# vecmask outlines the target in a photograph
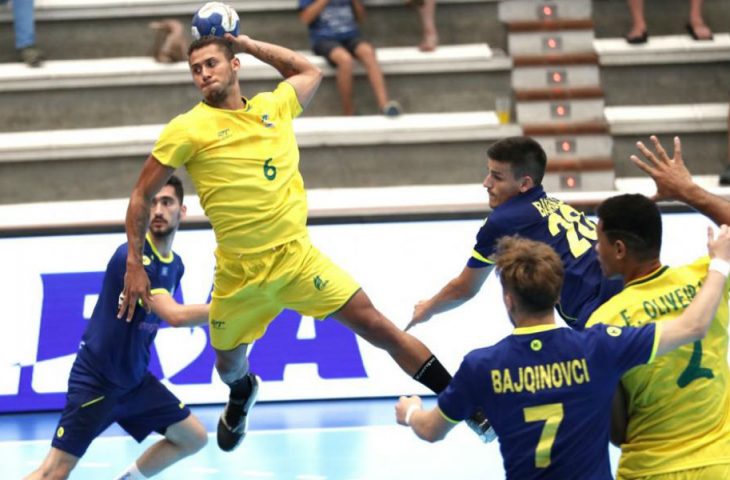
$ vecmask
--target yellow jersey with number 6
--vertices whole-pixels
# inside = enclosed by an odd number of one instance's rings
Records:
[[[653,364],[635,367],[622,377],[622,384],[626,392],[628,420],[626,443],[622,444],[617,478],[629,479],[725,463],[730,464],[730,373],[728,367],[728,294],[727,288],[706,338],[656,358]],[[623,290],[594,312],[586,326],[602,323],[624,326],[640,326],[650,322],[660,322],[677,317],[684,311],[698,291],[707,273],[709,258],[705,257],[691,264],[676,268],[662,267],[651,274],[627,284]]]
[[[173,119],[164,129],[153,149],[152,155],[164,165],[176,168],[185,165],[194,183],[202,206],[212,225],[219,247],[231,253],[254,253],[275,247],[306,235],[307,206],[303,180],[299,171],[299,152],[291,122],[302,110],[293,87],[288,82],[281,82],[274,92],[262,93],[245,102],[245,108],[238,110],[217,109],[201,102],[189,111]]]

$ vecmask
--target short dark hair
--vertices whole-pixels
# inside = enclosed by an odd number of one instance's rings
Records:
[[[175,192],[175,195],[181,205],[183,204],[184,192],[183,185],[179,177],[173,175],[166,181],[166,186],[169,185],[173,187]]]
[[[488,158],[501,163],[507,163],[511,165],[512,172],[516,178],[527,176],[531,177],[536,185],[541,185],[545,172],[547,162],[547,158],[545,152],[539,143],[530,137],[520,136],[504,138],[490,146],[487,151]]]
[[[640,194],[623,194],[608,199],[601,203],[597,210],[597,215],[602,224],[602,229],[609,241],[614,242],[620,239],[626,246],[628,253],[634,258],[641,261],[657,259],[660,255],[662,239],[662,224],[661,215],[655,203],[650,199]]]
[[[498,241],[495,260],[498,273],[503,288],[514,295],[519,308],[526,313],[543,313],[553,309],[559,298],[563,283],[564,275],[564,267],[557,253],[547,244],[516,236],[504,236]]]
[[[188,49],[188,59],[192,53],[197,50],[213,44],[218,46],[228,60],[232,60],[235,55],[233,48],[232,43],[224,38],[210,35],[198,38],[191,43]]]

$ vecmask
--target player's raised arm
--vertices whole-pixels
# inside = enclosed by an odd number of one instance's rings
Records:
[[[162,188],[175,170],[162,164],[151,154],[146,161],[131,195],[127,211],[125,223],[128,242],[127,266],[124,281],[124,288],[120,298],[118,318],[122,318],[126,314],[126,320],[131,321],[140,298],[147,310],[151,301],[150,282],[142,262],[145,235],[149,225],[150,208],[153,197]]]
[[[673,199],[681,201],[696,209],[719,225],[730,224],[730,202],[709,192],[695,183],[683,160],[680,137],[674,137],[674,152],[671,158],[656,137],[651,135],[650,139],[654,147],[654,153],[641,142],[637,142],[637,147],[647,161],[643,161],[633,154],[630,159],[636,166],[652,177],[656,184],[657,192],[653,199],[656,201]]]
[[[313,97],[322,79],[322,71],[310,62],[303,55],[281,46],[255,40],[245,35],[234,37],[227,33],[225,38],[232,42],[236,52],[247,53],[277,69],[284,78],[294,87],[300,105],[305,108]]]
[[[698,293],[684,312],[679,317],[661,323],[662,329],[656,354],[662,354],[675,349],[682,345],[703,339],[706,334],[715,315],[724,292],[727,288],[727,279],[730,268],[730,228],[726,225],[722,225],[717,238],[713,238],[712,228],[708,228],[708,248],[711,260],[707,276]]]
[[[480,268],[465,267],[459,275],[447,283],[438,293],[428,300],[422,300],[415,305],[412,318],[405,330],[408,330],[418,324],[428,321],[433,315],[447,311],[457,307],[464,303],[476,295],[481,288],[489,274],[493,270],[493,266],[487,266]]]

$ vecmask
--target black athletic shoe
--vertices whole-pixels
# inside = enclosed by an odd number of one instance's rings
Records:
[[[217,428],[217,442],[220,449],[227,452],[234,450],[241,442],[246,435],[247,425],[247,416],[250,410],[256,402],[259,385],[259,381],[257,376],[249,372],[247,377],[251,383],[251,392],[247,398],[241,402],[234,401],[229,398],[229,400],[219,420]]]
[[[719,184],[722,186],[730,186],[730,165],[728,165],[725,169],[720,175],[719,180]]]
[[[496,439],[496,433],[488,420],[480,408],[470,417],[466,419],[466,423],[477,435],[483,443],[489,443]]]

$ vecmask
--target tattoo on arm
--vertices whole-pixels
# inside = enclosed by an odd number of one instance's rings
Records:
[[[254,56],[273,66],[275,68],[286,78],[301,73],[302,69],[296,67],[296,60],[292,55],[288,58],[278,55],[270,49],[265,48],[259,44],[255,44],[256,52]]]

